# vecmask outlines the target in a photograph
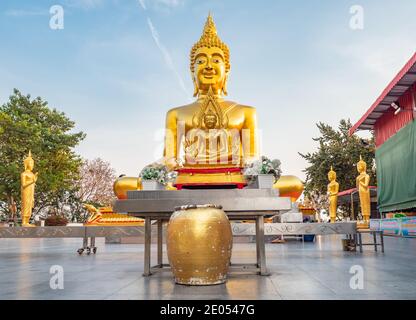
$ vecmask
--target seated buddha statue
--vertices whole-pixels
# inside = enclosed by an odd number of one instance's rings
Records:
[[[257,124],[256,111],[253,107],[242,105],[233,101],[225,100],[223,96],[227,94],[227,84],[230,68],[230,54],[228,46],[218,37],[215,24],[210,13],[207,19],[200,40],[193,45],[190,54],[190,69],[194,86],[194,96],[196,100],[190,104],[174,108],[168,111],[166,118],[166,129],[164,155],[166,163],[177,170],[178,174],[175,185],[178,189],[195,187],[228,186],[241,188],[247,185],[241,172],[242,168],[246,162],[257,158]]]

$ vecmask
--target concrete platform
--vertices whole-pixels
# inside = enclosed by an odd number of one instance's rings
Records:
[[[232,274],[225,285],[201,287],[188,287],[175,284],[169,271],[157,274],[150,277],[142,277],[143,269],[143,245],[119,244],[105,244],[103,239],[97,239],[99,254],[89,256],[85,255],[79,256],[75,251],[80,245],[80,239],[0,239],[0,299],[246,299],[412,299],[416,299],[416,239],[385,237],[386,254],[376,253],[369,247],[364,249],[364,253],[341,251],[341,236],[336,235],[318,236],[316,243],[304,243],[292,240],[284,244],[266,244],[266,252],[270,276]],[[254,261],[255,257],[255,244],[236,244],[233,253],[233,262],[241,263]],[[64,271],[64,289],[51,290],[49,282],[52,276],[49,269],[54,265],[62,266]],[[362,266],[364,273],[364,288],[355,290],[350,287],[350,268],[355,265]]]

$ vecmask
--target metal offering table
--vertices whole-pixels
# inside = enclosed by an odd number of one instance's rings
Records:
[[[257,258],[256,264],[232,264],[230,271],[249,271],[258,273],[262,275],[267,275],[264,234],[264,217],[274,215],[282,211],[291,210],[290,198],[280,198],[277,190],[271,189],[200,189],[193,190],[168,191],[164,190],[146,191],[128,191],[128,199],[115,201],[113,208],[113,212],[125,213],[145,219],[144,276],[150,276],[153,272],[162,270],[170,266],[163,263],[163,223],[169,221],[175,207],[186,205],[197,205],[210,204],[221,205],[230,220],[250,220],[255,221],[256,254]],[[152,221],[157,221],[157,265],[151,267],[151,227]]]
[[[61,226],[51,227],[0,227],[0,238],[83,238],[83,248],[77,250],[79,254],[83,253],[79,250],[87,250],[88,255],[91,251],[95,254],[95,238],[112,236],[125,237],[131,237],[144,236],[147,241],[145,256],[147,256],[145,263],[145,275],[150,275],[152,271],[165,270],[168,265],[163,263],[162,258],[162,234],[163,228],[160,219],[168,219],[170,214],[166,214],[159,218],[159,223],[152,227],[148,222],[147,227],[141,226]],[[268,223],[263,226],[263,215],[253,216],[259,223],[254,224],[250,223],[231,223],[233,236],[249,236],[256,235],[257,243],[257,264],[251,265],[239,265],[235,264],[230,267],[231,271],[254,271],[264,275],[267,274],[265,257],[264,242],[264,235],[290,235],[313,234],[320,235],[341,234],[345,234],[356,237],[357,230],[356,226],[356,222],[326,223]],[[158,265],[150,269],[150,247],[151,233],[158,238]],[[231,213],[229,217],[247,219],[248,215],[240,215]],[[86,244],[89,237],[91,241],[91,245]],[[151,215],[150,221],[156,216]],[[262,233],[263,238],[259,237]]]

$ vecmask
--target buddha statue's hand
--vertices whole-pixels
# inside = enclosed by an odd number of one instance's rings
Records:
[[[164,164],[168,169],[169,171],[173,171],[177,169],[179,167],[179,163],[178,162],[175,158],[171,157],[172,158],[165,158],[163,162],[164,162]]]

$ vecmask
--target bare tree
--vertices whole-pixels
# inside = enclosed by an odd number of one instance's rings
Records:
[[[91,203],[103,206],[110,205],[114,198],[113,188],[113,184],[116,178],[115,170],[111,167],[110,163],[105,161],[100,158],[96,158],[92,160],[84,160],[80,170],[80,182],[79,189],[77,192],[77,196],[82,203]]]

